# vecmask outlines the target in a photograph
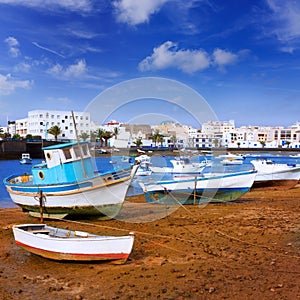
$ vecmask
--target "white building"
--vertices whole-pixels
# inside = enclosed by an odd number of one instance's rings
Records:
[[[27,129],[27,134],[30,134],[34,136],[40,136],[44,139],[54,139],[54,136],[50,135],[47,131],[53,126],[57,126],[61,129],[61,133],[58,137],[58,139],[65,139],[76,140],[76,134],[74,124],[72,117],[72,113],[69,111],[38,110],[35,110],[28,112]],[[90,113],[86,112],[73,112],[75,120],[77,132],[79,136],[84,133],[90,134],[91,126]]]

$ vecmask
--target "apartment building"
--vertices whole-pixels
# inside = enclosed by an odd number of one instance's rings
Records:
[[[57,126],[61,129],[61,133],[58,137],[58,139],[68,139],[72,140],[76,139],[75,126],[72,117],[72,113],[69,111],[47,110],[34,110],[28,112],[27,125],[27,130],[26,134],[30,134],[34,136],[41,136],[42,139],[53,139],[54,137],[47,132],[52,126]],[[85,133],[90,134],[91,126],[90,113],[86,112],[74,112],[74,117],[77,131],[78,135]],[[16,124],[20,124],[20,120],[16,120]],[[23,119],[23,123],[25,123],[25,119]],[[18,125],[15,126],[18,128]]]

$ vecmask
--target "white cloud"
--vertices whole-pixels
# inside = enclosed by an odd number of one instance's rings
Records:
[[[24,81],[14,79],[10,74],[4,75],[0,74],[0,95],[8,95],[12,93],[18,88],[28,89],[32,87],[33,81],[28,80],[24,80]]]
[[[25,62],[22,62],[18,64],[13,68],[14,72],[18,73],[19,72],[28,73],[30,71],[31,67],[31,65]]]
[[[18,57],[20,55],[19,44],[18,40],[16,38],[9,36],[11,37],[6,38],[4,41],[7,45],[9,48],[9,52],[10,56],[14,57]]]
[[[50,74],[60,78],[63,79],[75,78],[79,78],[85,75],[87,71],[87,68],[85,60],[82,59],[77,62],[77,63],[70,65],[65,68],[59,64],[54,65],[54,66],[46,71]]]
[[[115,10],[116,15],[118,21],[122,23],[126,23],[130,25],[136,25],[150,21],[149,20],[150,16],[160,10],[163,5],[170,0],[117,0],[113,3]]]
[[[225,50],[219,49],[215,49],[212,56],[213,56],[213,58],[214,64],[215,64],[221,67],[224,66],[228,65],[233,64],[237,61],[238,57],[237,55],[231,52]]]
[[[192,73],[208,68],[210,65],[210,59],[207,53],[203,50],[179,50],[176,44],[170,41],[167,41],[153,50],[153,54],[147,57],[139,64],[139,68],[141,71],[154,70],[165,69],[170,67],[174,67],[187,73]]]
[[[91,0],[63,0],[65,1],[59,0],[42,0],[44,1],[38,0],[0,0],[0,4],[16,5],[20,5],[33,8],[46,10],[45,9],[53,10],[56,9],[64,9],[76,12],[85,12],[83,13],[91,12],[93,9],[93,4]]]
[[[246,57],[249,53],[248,49],[241,50],[235,54],[229,51],[220,49],[219,48],[215,49],[211,55],[202,49],[191,50],[187,49],[178,49],[177,44],[170,41],[168,41],[153,49],[153,53],[140,62],[138,66],[140,71],[150,71],[171,68],[175,68],[186,73],[193,73],[204,70],[212,66],[216,66],[220,70],[224,71],[226,66],[235,64],[239,60]]]
[[[266,0],[269,7],[272,12],[272,17],[271,21],[272,25],[272,28],[269,28],[269,32],[275,35],[279,41],[284,42],[294,41],[300,38],[300,1],[286,0],[285,1],[279,0]]]

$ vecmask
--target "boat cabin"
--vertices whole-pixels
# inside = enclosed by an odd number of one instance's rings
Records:
[[[74,182],[84,180],[95,176],[96,167],[89,150],[88,143],[75,143],[70,143],[55,145],[43,148],[46,161],[33,167],[32,172],[35,184],[56,184],[59,182]]]

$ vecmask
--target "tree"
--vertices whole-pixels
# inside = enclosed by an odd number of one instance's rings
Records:
[[[117,127],[114,128],[114,133],[113,133],[116,139],[117,139],[117,137],[119,133],[119,128]]]
[[[61,131],[60,126],[59,128],[56,124],[55,126],[52,126],[47,132],[52,135],[54,136],[55,140],[56,142],[58,137],[61,133]]]
[[[100,128],[99,128],[96,133],[96,135],[99,139],[100,147],[104,146],[103,145],[103,142],[104,130]]]
[[[176,135],[172,135],[170,138],[171,143],[172,141],[173,147],[174,148],[175,148],[176,142],[177,140]]]
[[[155,130],[154,134],[150,137],[155,144],[155,147],[157,142],[158,142],[162,143],[163,137],[163,136],[164,135],[160,134],[159,130]]]
[[[139,138],[137,140],[133,142],[139,149],[143,143],[142,144],[142,140],[143,139]]]
[[[114,136],[114,134],[112,132],[108,131],[104,131],[103,136],[102,136],[105,142],[105,147],[109,146],[108,145],[108,140]]]
[[[262,141],[262,140],[258,142],[261,144],[262,148],[266,147],[265,146],[265,141]]]
[[[82,139],[84,141],[85,141],[89,138],[89,134],[85,132],[84,132],[79,136],[81,140]]]

